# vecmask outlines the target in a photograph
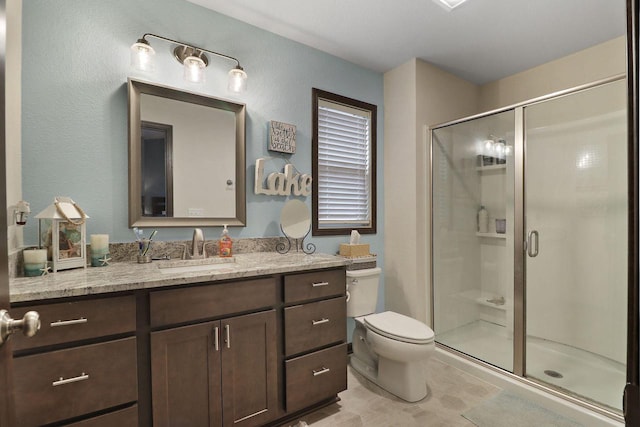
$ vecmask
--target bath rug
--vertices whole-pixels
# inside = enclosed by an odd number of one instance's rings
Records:
[[[465,412],[462,416],[474,424],[479,427],[579,427],[584,427],[583,425],[571,419],[544,408],[534,403],[507,391],[503,391],[495,396],[485,401],[478,406]]]

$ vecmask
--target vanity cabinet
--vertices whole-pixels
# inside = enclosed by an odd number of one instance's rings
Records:
[[[286,411],[290,413],[332,398],[338,393],[347,388],[346,299],[346,279],[344,269],[332,270],[288,275],[284,277],[284,327]]]
[[[344,266],[270,274],[182,284],[169,281],[151,288],[135,287],[121,292],[88,296],[68,297],[12,305],[12,314],[19,318],[32,309],[39,312],[42,326],[38,334],[31,338],[13,334],[15,398],[18,425],[24,427],[48,425],[82,427],[232,426],[237,427],[279,426],[338,400],[337,394],[346,389],[347,350],[346,337],[346,280]]]
[[[152,325],[165,326],[167,322],[186,322],[221,316],[229,317],[151,332],[151,366],[153,426],[260,426],[276,418],[278,405],[277,350],[276,282],[274,278],[267,278],[222,284],[213,284],[184,289],[153,292],[150,297]],[[169,301],[173,302],[173,314],[168,314],[159,308]],[[257,311],[252,313],[235,316],[228,315],[244,311]]]
[[[136,337],[132,336],[136,328],[136,308],[134,295],[121,297],[93,299],[15,308],[16,315],[22,316],[24,312],[35,310],[40,313],[41,329],[37,335],[29,339],[17,334],[12,337],[16,354],[14,358],[14,379],[15,405],[17,425],[27,427],[88,417],[71,425],[89,426],[116,425],[121,427],[137,425],[137,358]],[[95,412],[97,417],[89,418]]]

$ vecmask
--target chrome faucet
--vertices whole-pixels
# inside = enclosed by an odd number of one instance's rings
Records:
[[[204,244],[205,240],[204,239],[204,235],[202,229],[195,228],[193,233],[191,254],[190,255],[190,259],[201,259],[206,258],[206,256]],[[202,252],[200,252],[200,246],[202,243]]]

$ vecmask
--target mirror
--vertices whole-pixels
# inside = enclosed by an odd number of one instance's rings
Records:
[[[246,223],[245,176],[245,105],[136,80],[128,79],[129,107],[129,227],[170,227],[219,226],[225,224],[243,227]]]
[[[287,201],[282,210],[280,218],[281,228],[284,234],[288,237],[294,239],[300,239],[305,237],[309,232],[311,221],[309,209],[304,202],[296,199]]]
[[[276,251],[282,254],[288,253],[293,247],[297,252],[301,251],[307,254],[315,253],[316,247],[312,242],[305,245],[304,240],[310,231],[311,221],[310,211],[306,204],[299,200],[293,199],[286,202],[281,212],[280,219],[280,226],[282,231],[286,238],[286,242],[281,242],[276,245]]]

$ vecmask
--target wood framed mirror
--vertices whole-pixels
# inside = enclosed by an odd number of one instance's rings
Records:
[[[245,165],[245,105],[229,101],[137,80],[128,79],[129,117],[129,227],[183,227],[228,225],[233,226],[246,226]]]

